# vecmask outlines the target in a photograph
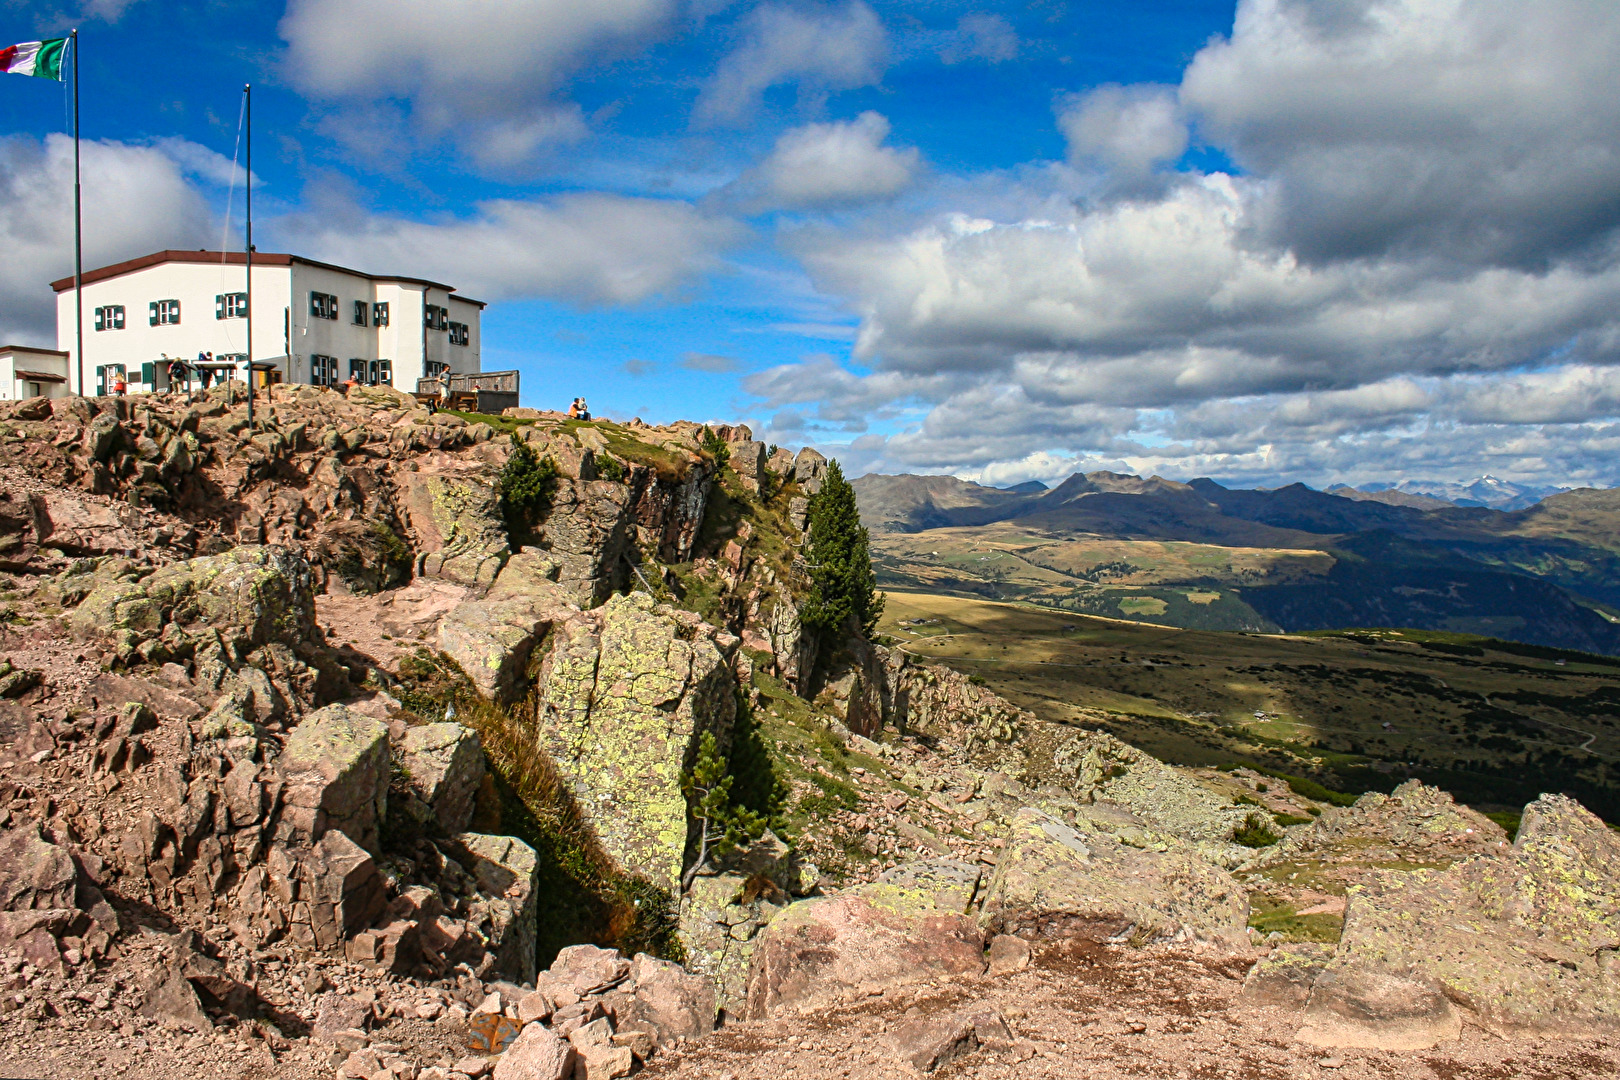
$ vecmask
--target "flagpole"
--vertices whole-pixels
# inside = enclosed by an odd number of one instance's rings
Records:
[[[253,260],[252,221],[251,108],[251,83],[244,86],[245,102],[244,106],[246,147],[246,231],[245,252],[247,311],[247,347],[248,416],[249,432],[253,429],[254,380],[253,365],[253,313],[251,272]]]
[[[84,396],[83,317],[82,288],[82,193],[80,171],[80,133],[79,72],[80,66],[78,32],[76,28],[71,31],[74,79],[74,143],[75,191],[74,205],[75,213],[75,263],[76,353],[79,396]]]

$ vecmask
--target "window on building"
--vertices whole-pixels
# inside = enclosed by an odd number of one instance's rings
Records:
[[[338,363],[335,357],[316,354],[311,356],[311,384],[319,386],[336,386],[338,381]]]
[[[430,304],[425,306],[425,324],[429,329],[442,330],[448,329],[448,309],[444,307]]]
[[[365,327],[368,323],[368,302],[361,300],[354,300],[352,306],[352,321],[353,325]]]
[[[367,383],[367,360],[358,358],[351,358],[348,363],[348,376],[363,384]]]
[[[94,330],[99,331],[125,329],[125,307],[121,305],[111,305],[94,308]]]
[[[393,379],[391,361],[387,359],[370,360],[368,367],[369,377],[367,381],[371,385],[392,385]]]
[[[228,379],[239,379],[241,375],[241,367],[247,363],[247,353],[221,353],[215,355],[215,365],[230,364],[229,368],[216,367],[214,371],[214,378],[219,381],[224,381]]]
[[[311,291],[310,296],[310,313],[312,317],[333,320],[337,319],[338,307],[338,299],[335,295]]]
[[[377,327],[384,327],[389,325],[389,302],[376,302],[372,304],[372,317],[373,325]]]
[[[216,319],[247,318],[247,294],[243,292],[216,295]]]
[[[449,365],[445,363],[430,360],[425,362],[425,374],[427,378],[437,378],[446,373],[449,369]]]
[[[149,325],[153,326],[166,325],[178,325],[181,320],[181,310],[180,301],[176,299],[149,302]]]
[[[470,333],[468,324],[457,322],[448,322],[449,344],[466,347],[470,345]]]

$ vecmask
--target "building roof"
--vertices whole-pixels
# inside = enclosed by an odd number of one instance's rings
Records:
[[[122,262],[85,271],[82,275],[83,284],[88,284],[108,280],[154,266],[170,263],[245,265],[245,253],[198,250],[166,250]],[[454,286],[426,279],[394,275],[378,275],[285,253],[273,253],[254,251],[254,266],[290,266],[297,263],[366,278],[375,281],[399,282],[424,286],[455,294]],[[70,276],[50,283],[53,290],[59,294],[74,287],[74,278]],[[487,303],[456,294],[457,299],[486,308]]]
[[[29,346],[5,345],[0,347],[0,354],[31,353],[29,354],[54,356],[66,359],[70,356],[70,352]]]

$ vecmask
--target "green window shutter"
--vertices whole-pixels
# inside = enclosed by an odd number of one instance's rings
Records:
[[[152,362],[144,362],[141,366],[141,383],[151,386],[155,386],[155,364]]]
[[[224,295],[216,295],[216,320],[220,320],[225,318],[225,299]]]
[[[158,302],[151,302],[149,305],[149,324],[152,326],[158,326]]]
[[[94,310],[94,330],[99,331],[106,329],[105,322],[105,317],[106,309],[99,307]]]

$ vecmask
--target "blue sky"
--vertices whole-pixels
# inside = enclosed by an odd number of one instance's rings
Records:
[[[1620,108],[1613,93],[1620,9],[1566,0],[1250,0],[1219,3],[600,0],[588,6],[554,0],[290,0],[286,3],[0,0],[0,40],[22,40],[82,28],[89,260],[113,260],[164,247],[218,246],[243,82],[254,82],[259,244],[382,271],[435,276],[486,300],[484,366],[523,369],[526,404],[555,405],[581,393],[606,415],[748,421],[771,442],[818,445],[858,471],[948,472],[1001,484],[1101,467],[1261,484],[1500,476],[1537,483],[1613,485],[1620,409]],[[63,94],[43,81],[5,79],[0,93],[0,338],[49,340],[49,280],[71,269],[63,212]]]

